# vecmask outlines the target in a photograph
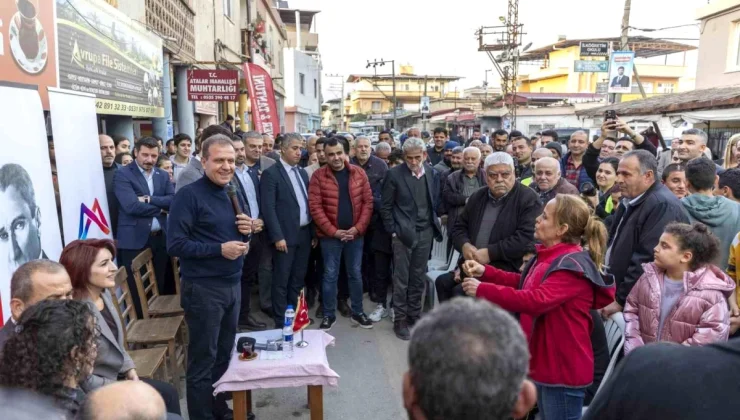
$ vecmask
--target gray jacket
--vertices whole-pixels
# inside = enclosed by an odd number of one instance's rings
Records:
[[[97,346],[97,355],[94,366],[93,373],[81,384],[81,388],[87,393],[100,387],[117,381],[119,374],[123,374],[129,370],[135,368],[134,363],[128,354],[123,339],[123,330],[118,313],[111,299],[112,298],[108,290],[104,290],[102,297],[105,306],[111,314],[118,330],[118,334],[114,336],[108,325],[100,312],[91,300],[86,301],[93,311],[101,334],[98,339]]]
[[[201,178],[204,174],[204,169],[200,160],[200,159],[194,157],[190,161],[188,165],[182,171],[179,175],[177,181],[175,188],[175,193],[177,193],[181,188],[194,182]]]

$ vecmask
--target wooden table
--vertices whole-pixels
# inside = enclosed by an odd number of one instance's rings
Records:
[[[326,354],[326,346],[333,345],[335,338],[319,330],[305,330],[305,340],[310,343],[308,347],[295,349],[293,358],[272,360],[260,358],[254,361],[240,361],[236,352],[232,353],[228,369],[225,373],[214,385],[215,393],[232,392],[234,419],[246,420],[248,413],[253,411],[252,390],[259,389],[288,388],[306,388],[311,420],[323,420],[323,386],[337,387],[339,375],[330,368]],[[237,341],[240,336],[250,336],[260,340],[282,337],[282,330],[270,330],[266,331],[237,334]]]
[[[246,420],[248,412],[252,412],[252,394],[250,389],[245,391],[232,391],[233,399],[233,411],[235,420]],[[323,420],[323,386],[312,386],[310,384],[307,388],[308,404],[310,412],[310,420]]]

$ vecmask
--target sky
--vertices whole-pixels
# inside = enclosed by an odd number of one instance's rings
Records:
[[[320,10],[316,22],[324,74],[340,74],[345,78],[350,74],[370,74],[373,69],[366,69],[367,60],[379,59],[396,60],[396,64],[411,64],[416,74],[454,75],[464,77],[457,85],[461,89],[482,84],[485,71],[494,67],[485,52],[478,52],[478,41],[475,33],[480,26],[494,26],[500,24],[499,16],[506,16],[508,1],[502,0],[289,0],[289,7],[307,10]],[[524,26],[524,45],[532,42],[535,48],[556,42],[560,34],[572,39],[620,36],[624,0],[519,0],[519,20]],[[630,26],[641,28],[658,28],[695,23],[696,9],[707,4],[708,0],[632,0]],[[630,36],[640,35],[699,39],[699,26],[649,33],[630,30]],[[324,78],[323,91],[325,100],[341,96],[336,88],[339,79]],[[498,82],[489,74],[489,84],[493,86]],[[521,68],[519,74],[527,74],[526,68]],[[697,44],[698,42],[676,41]]]

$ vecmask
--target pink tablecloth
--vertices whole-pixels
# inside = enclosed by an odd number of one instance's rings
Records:
[[[242,361],[238,360],[238,353],[233,350],[227,371],[214,385],[214,394],[230,391],[307,386],[308,385],[337,386],[339,375],[330,368],[326,354],[326,346],[333,345],[336,338],[320,330],[304,330],[304,340],[309,342],[309,346],[304,348],[294,348],[294,355],[291,359]],[[262,332],[237,334],[237,338],[244,336],[256,337],[261,342],[260,337],[268,337],[273,338],[281,336],[279,330],[271,330]],[[295,337],[298,342],[300,334]]]

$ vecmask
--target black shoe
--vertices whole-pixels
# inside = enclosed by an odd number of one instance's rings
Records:
[[[367,317],[365,313],[361,313],[356,315],[354,314],[352,315],[350,320],[352,324],[357,324],[360,328],[367,329],[373,329],[373,324],[371,320]]]
[[[272,308],[261,308],[261,311],[265,314],[270,318],[274,318],[274,314]]]
[[[251,316],[248,316],[247,320],[244,321],[240,320],[238,324],[239,328],[254,331],[261,331],[267,328],[266,324],[258,321]]]
[[[345,318],[349,318],[351,314],[351,309],[345,299],[338,299],[337,309],[340,314]]]
[[[420,319],[417,317],[412,317],[414,318],[409,317],[407,320],[407,323],[409,328],[413,328],[418,321]]]
[[[323,306],[320,302],[319,305],[315,313],[316,318],[324,318],[323,313]]]
[[[410,334],[408,326],[406,320],[400,320],[394,322],[394,332],[397,337],[402,340],[406,341],[410,340]]]
[[[321,323],[319,328],[324,331],[329,331],[336,322],[336,317],[324,317]]]

